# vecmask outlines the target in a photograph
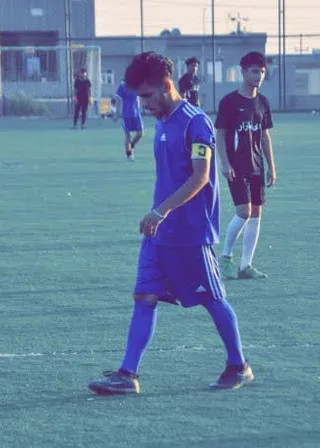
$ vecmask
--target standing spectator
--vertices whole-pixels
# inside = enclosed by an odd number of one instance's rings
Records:
[[[81,110],[81,129],[84,129],[86,121],[88,105],[92,103],[91,92],[91,83],[87,76],[87,72],[85,68],[81,68],[75,81],[74,86],[74,96],[75,106],[73,123],[76,130],[79,116]]]
[[[187,72],[180,78],[179,83],[179,90],[181,97],[186,99],[190,104],[200,107],[199,95],[200,83],[200,79],[197,74],[199,68],[200,62],[196,57],[190,57],[186,62]]]

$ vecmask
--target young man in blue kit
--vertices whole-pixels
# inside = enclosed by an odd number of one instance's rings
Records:
[[[266,75],[266,58],[259,52],[250,52],[242,58],[240,63],[243,77],[243,82],[239,89],[232,92],[224,97],[220,102],[217,117],[215,121],[217,146],[221,161],[223,175],[227,179],[230,191],[235,207],[235,215],[229,223],[226,234],[223,251],[220,257],[219,262],[223,279],[262,279],[267,278],[267,274],[259,271],[251,265],[259,236],[262,209],[265,199],[265,188],[264,157],[267,164],[267,186],[271,187],[276,181],[276,173],[271,138],[268,130],[273,127],[269,103],[265,96],[257,92]],[[243,250],[238,272],[233,260],[233,246],[243,230]]]
[[[134,161],[134,148],[142,137],[143,135],[143,123],[139,105],[139,99],[136,93],[128,87],[125,81],[122,81],[119,86],[116,92],[117,106],[117,115],[121,114],[123,121],[123,128],[125,135],[125,150],[128,161]],[[131,136],[133,132],[135,136]]]
[[[134,308],[128,335],[126,353],[119,369],[114,372],[105,372],[104,376],[89,383],[89,388],[98,394],[115,393],[138,393],[140,389],[138,378],[138,370],[144,353],[153,335],[156,323],[158,301],[178,303],[185,307],[201,305],[208,311],[224,344],[227,354],[226,368],[215,383],[209,387],[235,389],[250,383],[254,378],[252,371],[243,354],[236,315],[226,299],[224,287],[221,281],[218,264],[212,246],[218,242],[219,226],[219,191],[212,121],[200,110],[181,98],[172,81],[173,64],[169,59],[154,52],[147,52],[136,56],[126,70],[126,83],[140,96],[143,106],[158,119],[154,144],[154,153],[156,165],[156,179],[152,209],[140,221],[140,233],[144,235],[140,250],[136,283],[134,290]]]

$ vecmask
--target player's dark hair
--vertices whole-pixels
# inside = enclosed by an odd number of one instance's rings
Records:
[[[161,86],[166,78],[171,78],[173,73],[173,63],[170,59],[150,50],[149,52],[144,52],[135,56],[127,68],[125,74],[125,81],[128,87],[135,90],[143,83],[156,87]]]
[[[259,67],[266,67],[267,64],[265,56],[259,52],[250,52],[241,58],[240,65],[242,69],[246,69],[250,67],[251,66],[255,65]]]
[[[187,66],[192,64],[195,63],[199,64],[200,66],[200,60],[198,58],[194,57],[190,57],[190,58],[185,61],[187,62],[185,62]]]
[[[86,68],[82,67],[81,69],[80,67],[79,73],[83,74],[87,72]]]

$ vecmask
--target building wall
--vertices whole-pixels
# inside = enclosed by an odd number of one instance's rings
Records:
[[[283,86],[279,90],[279,60],[278,55],[273,55],[268,57],[272,60],[269,66],[269,75],[267,80],[265,81],[261,90],[268,98],[273,109],[278,110],[284,108],[289,111],[302,110],[320,110],[320,54],[299,54],[295,55],[287,55],[285,59],[285,73],[286,75],[285,90]],[[281,70],[283,75],[283,65],[281,65]]]
[[[20,50],[16,47],[63,46],[67,45],[66,32],[66,4],[70,1],[71,13],[70,34],[72,39],[87,38],[93,39],[95,34],[95,21],[94,0],[1,0],[0,1],[0,115],[2,112],[2,103],[7,104],[18,96],[24,95],[41,100],[50,99],[50,107],[54,98],[65,101],[70,102],[72,95],[72,82],[70,72],[68,68],[68,57],[65,49],[50,51],[41,49],[27,50]],[[1,47],[10,47],[6,49]]]
[[[57,31],[60,39],[64,40],[66,36],[65,30],[66,28],[66,17],[65,10],[66,0],[1,0],[0,5],[0,28],[1,32],[8,31],[14,32],[39,31],[45,32],[50,31]],[[71,5],[72,11],[71,36],[75,38],[92,38],[95,34],[94,0],[71,0]]]
[[[95,13],[94,0],[71,0],[71,15],[72,19],[71,28],[71,36],[77,38],[81,38],[85,37],[94,38],[95,34]]]
[[[64,17],[63,0],[57,0],[53,2],[49,0],[1,0],[0,7],[0,30],[3,31],[19,32],[26,31],[47,31],[52,30],[59,31],[60,34],[63,34],[64,26]]]
[[[95,0],[0,0],[0,46],[64,45],[66,41],[66,2],[70,1],[71,9],[71,36],[73,46],[85,45],[101,47],[102,96],[108,96],[113,94],[124,75],[125,69],[133,56],[142,50],[141,39],[130,36],[116,37],[95,37]],[[238,87],[241,80],[239,69],[239,62],[242,55],[253,50],[265,52],[267,35],[262,32],[252,34],[215,35],[215,84],[212,75],[212,59],[213,49],[211,36],[195,36],[188,35],[160,37],[145,37],[143,50],[153,50],[166,55],[172,59],[175,65],[175,81],[181,76],[185,69],[184,61],[191,56],[197,56],[201,62],[199,73],[202,81],[200,94],[203,108],[208,111],[216,110],[221,99],[225,94]],[[279,84],[278,56],[273,56],[268,71],[268,77],[261,90],[268,98],[273,109],[285,108],[289,110],[319,109],[320,85],[320,54],[307,55],[286,55],[286,84],[285,91]],[[65,84],[67,77],[66,55],[60,50],[56,64],[59,74],[48,77],[44,67],[36,81],[29,78],[25,83],[15,75],[12,80],[8,79],[8,73],[3,77],[4,68],[8,62],[1,57],[0,68],[2,62],[2,76],[0,84],[4,95],[8,92],[14,92],[19,89],[39,97],[47,94],[52,96],[65,95]],[[15,59],[10,62],[10,68],[14,76]],[[20,58],[21,63],[26,63],[26,56]],[[96,75],[101,70],[97,64]],[[40,87],[39,80],[46,81]]]

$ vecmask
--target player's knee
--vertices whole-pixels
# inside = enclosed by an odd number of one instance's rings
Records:
[[[249,212],[242,212],[238,213],[237,211],[237,216],[238,216],[243,219],[246,220],[250,219],[251,216]]]
[[[262,214],[262,206],[257,206],[253,205],[252,208],[251,214],[251,218],[260,218]]]
[[[143,302],[150,305],[150,306],[154,306],[157,305],[158,299],[158,298],[156,295],[152,294],[135,294],[134,297],[135,302],[139,301]]]
[[[248,220],[251,216],[251,209],[250,205],[246,205],[241,205],[236,207],[236,215],[245,220]]]

